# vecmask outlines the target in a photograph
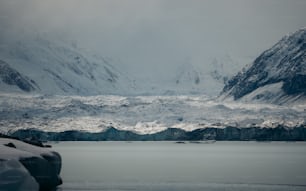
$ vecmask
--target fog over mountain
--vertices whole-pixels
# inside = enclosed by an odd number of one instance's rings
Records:
[[[205,84],[210,84],[211,78],[218,78],[217,88],[208,94],[215,94],[222,89],[223,77],[227,78],[234,74],[247,64],[251,63],[262,51],[270,47],[286,34],[306,26],[306,2],[302,0],[289,1],[285,0],[271,0],[267,1],[259,0],[193,0],[189,1],[179,0],[131,0],[127,1],[119,0],[92,0],[88,1],[76,0],[29,0],[25,1],[13,0],[0,0],[0,39],[7,41],[11,39],[23,41],[28,36],[48,36],[48,40],[57,39],[63,39],[77,47],[84,48],[88,52],[113,59],[112,64],[122,72],[134,78],[139,82],[147,82],[139,85],[149,89],[143,91],[148,91],[160,86],[165,86],[161,92],[167,91],[171,87],[176,84],[179,69],[188,63],[200,73],[206,81],[199,80]],[[215,65],[221,66],[216,71]],[[2,48],[8,44],[1,43]],[[193,75],[192,79],[198,77]]]

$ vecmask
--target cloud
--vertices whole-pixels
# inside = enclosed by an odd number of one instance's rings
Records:
[[[191,58],[193,64],[205,67],[210,64],[210,58],[228,54],[238,58],[255,58],[258,54],[272,45],[285,34],[306,26],[306,4],[304,0],[272,0],[268,1],[262,0],[152,0],[46,0],[28,0],[24,1],[14,0],[2,0],[0,4],[0,25],[3,33],[4,28],[12,28],[18,31],[25,28],[29,31],[34,32],[55,33],[78,42],[80,46],[90,49],[103,55],[120,59],[123,67],[133,73],[146,75],[150,73],[163,73],[167,75],[172,68],[183,63],[186,58]]]

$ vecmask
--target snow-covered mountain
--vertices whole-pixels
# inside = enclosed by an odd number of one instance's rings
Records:
[[[169,78],[167,83],[165,83],[161,86],[164,90],[164,94],[169,95],[174,95],[181,94],[185,95],[194,94],[201,94],[210,95],[213,93],[206,91],[208,87],[205,87],[207,79],[208,76],[205,76],[204,71],[195,66],[191,63],[185,63],[175,68],[173,68],[173,71],[169,74]]]
[[[235,61],[228,55],[222,56],[213,58],[208,60],[208,64],[203,63],[203,66],[195,66],[191,63],[186,63],[180,66],[176,71],[176,75],[173,81],[176,82],[172,86],[180,91],[189,90],[191,94],[217,95],[221,91],[228,79],[232,77],[241,67],[239,62]]]
[[[159,78],[159,74],[153,75],[152,79],[145,76],[141,79],[133,77],[133,74],[129,74],[124,70],[125,64],[121,65],[112,59],[91,54],[80,48],[75,44],[57,37],[53,37],[39,34],[35,35],[31,34],[22,35],[18,34],[18,36],[7,38],[3,36],[0,40],[0,92],[26,92],[43,94],[62,95],[105,95],[109,94],[122,95],[179,95],[202,94],[213,96],[218,95],[228,78],[238,71],[241,67],[238,62],[234,62],[230,56],[222,56],[205,61],[202,66],[196,65],[189,61],[185,63],[168,70],[168,75],[163,78]]]
[[[203,69],[195,66],[191,63],[185,63],[178,67],[174,71],[174,76],[173,80],[171,80],[172,83],[168,85],[169,92],[179,92],[182,94],[197,94],[212,95],[216,95],[219,90],[223,87],[224,83],[223,79],[223,75],[219,74],[219,69],[221,68],[215,69],[208,69],[210,68]],[[218,73],[218,77],[216,77],[214,72]]]
[[[135,89],[133,82],[122,72],[113,65],[110,60],[102,57],[92,55],[81,49],[72,43],[68,43],[57,39],[49,39],[38,34],[37,36],[27,36],[27,38],[5,39],[1,38],[0,55],[0,92],[7,92],[15,91],[20,92],[32,92],[46,94],[84,95],[111,94],[125,94],[131,92]]]
[[[306,101],[306,28],[304,28],[284,37],[271,48],[262,53],[253,63],[248,69],[245,69],[229,80],[223,90],[221,97],[232,97],[236,100],[253,101],[261,101],[280,104],[285,103],[290,103],[300,101]]]
[[[241,69],[242,67],[240,60],[238,62],[228,55],[210,58],[209,58],[201,64],[197,64],[190,61],[182,63],[181,65],[177,64],[174,68],[168,69],[168,73],[167,77],[161,78],[152,79],[148,78],[145,80],[136,80],[137,87],[139,88],[139,95],[203,95],[214,96],[218,95],[224,86],[227,80],[232,77],[235,73]]]

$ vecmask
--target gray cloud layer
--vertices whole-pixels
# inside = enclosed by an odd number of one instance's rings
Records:
[[[122,64],[132,73],[146,75],[152,71],[167,73],[169,69],[188,60],[195,65],[203,66],[208,65],[209,58],[216,57],[228,54],[234,57],[245,58],[254,58],[261,52],[272,45],[285,34],[306,26],[306,0],[300,0],[165,0],[42,0],[0,0],[0,31],[4,33],[4,28],[13,28],[18,31],[24,28],[35,31],[49,33],[55,33],[76,40],[81,46],[95,51],[104,55],[120,59]]]

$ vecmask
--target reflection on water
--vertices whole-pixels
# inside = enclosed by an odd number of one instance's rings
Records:
[[[192,190],[229,191],[234,190],[249,191],[256,190],[271,191],[306,190],[306,167],[304,164],[306,160],[306,143],[296,143],[274,142],[269,143],[249,142],[218,142],[211,144],[194,144],[187,141],[185,145],[171,142],[61,142],[57,144],[53,144],[53,148],[61,154],[63,159],[63,168],[61,173],[64,183],[59,189],[64,191],[71,190],[110,190],[115,191],[134,190],[138,191],[152,190],[156,191],[167,190]]]

